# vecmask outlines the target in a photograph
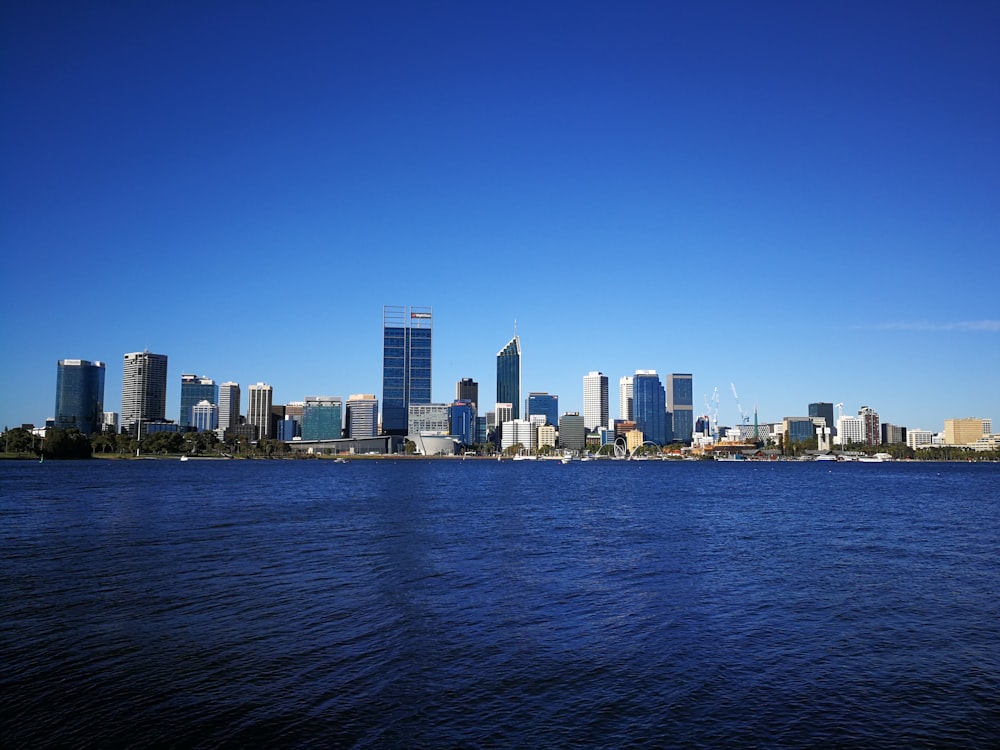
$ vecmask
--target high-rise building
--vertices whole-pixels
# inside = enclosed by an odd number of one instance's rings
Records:
[[[622,376],[619,382],[619,417],[621,420],[634,421],[633,402],[633,376]]]
[[[655,370],[637,370],[633,378],[633,414],[637,427],[643,434],[645,440],[661,446],[667,444],[669,440],[664,387]]]
[[[478,383],[471,378],[462,378],[456,385],[456,401],[470,401],[476,406],[478,406]]]
[[[875,446],[879,444],[881,439],[881,432],[879,415],[873,408],[866,406],[862,406],[858,413],[863,422],[863,442],[868,446]]]
[[[815,417],[784,417],[782,426],[786,447],[795,443],[801,443],[817,437]]]
[[[342,435],[342,401],[340,397],[326,396],[306,396],[301,409],[301,436],[303,440],[322,440],[339,439]],[[286,409],[286,419],[290,416]]]
[[[231,381],[219,385],[219,430],[225,430],[236,426],[240,424],[241,405],[241,394],[239,384]]]
[[[122,389],[121,427],[126,430],[143,429],[143,425],[151,421],[165,421],[167,389],[168,356],[145,351],[124,354]]]
[[[667,410],[671,416],[671,441],[691,444],[694,430],[693,403],[693,378],[691,373],[673,373],[667,376]]]
[[[521,369],[521,347],[519,338],[517,334],[497,353],[497,393],[496,400],[498,407],[502,403],[508,403],[512,405],[511,419],[518,419],[520,415]]]
[[[432,434],[445,435],[450,434],[451,420],[450,415],[451,405],[436,402],[435,404],[411,404],[408,419],[408,435]]]
[[[207,399],[203,400],[191,407],[191,418],[189,426],[199,432],[203,431],[216,430],[218,427],[218,406]]]
[[[609,381],[607,376],[598,371],[592,371],[583,378],[584,421],[587,431],[595,431],[601,427],[608,427],[610,423],[609,406]]]
[[[816,402],[808,404],[808,415],[811,417],[823,417],[826,421],[826,426],[832,429],[836,427],[834,416],[834,405],[829,402]]]
[[[105,375],[105,364],[100,361],[90,361],[78,359],[58,360],[56,390],[55,427],[62,429],[78,429],[81,433],[88,435],[102,431]]]
[[[985,435],[991,434],[992,421],[979,418],[962,418],[960,419],[945,419],[944,424],[944,444],[949,445],[969,445],[973,444]]]
[[[473,401],[466,399],[458,399],[450,407],[450,434],[459,439],[460,443],[467,446],[479,442],[477,438],[477,418],[475,405]]]
[[[565,450],[583,451],[586,446],[586,433],[585,418],[577,412],[567,412],[559,419],[559,446]]]
[[[217,387],[215,381],[207,377],[188,374],[182,374],[181,382],[179,426],[182,431],[189,427],[193,424],[192,417],[192,408],[203,400],[214,404],[218,403]]]
[[[845,416],[838,417],[837,430],[837,436],[839,444],[843,446],[865,443],[865,421],[861,417]]]
[[[537,426],[529,420],[513,419],[504,423],[501,444],[501,448],[505,450],[519,444],[525,452],[531,453],[537,449]]]
[[[932,431],[917,429],[911,429],[907,431],[907,438],[906,443],[908,447],[914,450],[924,447],[932,446],[934,442],[934,435]]]
[[[378,429],[378,402],[374,394],[356,394],[349,396],[346,407],[347,437],[359,438],[376,437]]]
[[[906,444],[907,434],[907,428],[899,425],[895,425],[891,423],[883,422],[881,425],[881,443],[885,445],[902,444]]]
[[[545,424],[558,425],[558,396],[549,394],[544,392],[531,392],[526,400],[526,417],[529,419],[534,416],[539,415],[545,417]]]
[[[406,435],[408,428],[408,405],[413,404],[427,404],[431,402],[432,327],[433,321],[432,307],[383,306],[383,372],[382,433],[389,435]]]
[[[270,439],[273,435],[271,428],[272,422],[273,388],[269,385],[259,381],[257,384],[248,386],[248,407],[246,420],[247,424],[255,425],[258,439]]]

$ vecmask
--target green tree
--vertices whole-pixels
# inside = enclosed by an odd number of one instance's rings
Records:
[[[92,454],[92,448],[90,440],[78,430],[74,428],[67,430],[52,428],[47,433],[42,453],[47,457],[55,459],[79,459],[90,458]]]

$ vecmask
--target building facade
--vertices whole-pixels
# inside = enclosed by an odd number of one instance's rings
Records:
[[[881,439],[881,431],[879,414],[873,409],[867,406],[862,406],[858,413],[863,422],[863,442],[870,447],[878,445]]]
[[[191,407],[191,419],[188,426],[196,431],[212,431],[218,429],[218,405],[206,399]]]
[[[476,406],[474,402],[468,398],[454,401],[450,408],[450,434],[454,436],[464,445],[468,446],[478,442]]]
[[[106,368],[104,362],[76,359],[58,360],[57,367],[55,419],[55,427],[62,429],[77,429],[85,435],[101,432],[103,428],[104,389]]]
[[[354,394],[349,397],[346,407],[346,419],[348,438],[368,438],[375,437],[378,433],[378,402],[374,394]]]
[[[634,421],[633,410],[633,376],[622,376],[619,382],[619,419],[630,421]]]
[[[972,445],[985,435],[990,434],[992,421],[979,418],[963,418],[961,419],[945,419],[944,424],[944,445]]]
[[[842,416],[838,419],[837,430],[837,435],[839,439],[839,443],[844,446],[861,443],[865,443],[865,427],[864,420],[860,417],[846,416]]]
[[[565,450],[582,451],[586,448],[586,432],[585,417],[576,412],[567,412],[562,415],[559,421],[559,429],[558,442],[560,447]]]
[[[689,373],[671,373],[667,379],[667,410],[671,415],[671,440],[675,442],[691,443],[694,431],[693,398],[693,376]]]
[[[637,370],[633,378],[633,406],[634,420],[638,428],[643,434],[645,440],[659,446],[666,445],[672,437],[668,434],[665,392],[664,387],[655,370]]]
[[[188,374],[182,374],[181,379],[180,406],[180,413],[178,423],[182,431],[193,425],[193,418],[192,411],[193,407],[203,401],[207,401],[213,404],[218,404],[218,393],[215,381],[209,378]]]
[[[248,389],[248,407],[246,419],[247,423],[256,427],[256,434],[258,439],[269,439],[273,437],[272,424],[273,388],[265,383],[259,382],[254,385],[250,385]]]
[[[497,354],[497,391],[496,400],[498,411],[500,403],[512,404],[511,419],[518,419],[520,415],[521,371],[521,347],[519,338],[516,334]]]
[[[816,402],[808,404],[808,415],[811,417],[823,417],[827,426],[832,429],[836,427],[834,416],[834,407],[833,403],[827,402]]]
[[[786,417],[783,419],[782,430],[786,447],[792,445],[816,438],[816,418],[812,417]]]
[[[431,307],[383,306],[383,359],[382,432],[388,435],[406,435],[408,427],[408,408],[410,404],[427,404],[431,403],[433,313]]]
[[[343,430],[342,423],[342,398],[333,396],[306,396],[301,408],[300,427],[301,436],[302,440],[322,440],[341,439]],[[294,416],[290,417],[286,408],[286,420],[290,418],[294,421]]]
[[[221,383],[219,390],[219,430],[225,430],[240,424],[241,406],[241,393],[239,384],[234,382]]]
[[[464,378],[456,383],[456,392],[455,401],[471,401],[477,408],[479,403],[478,394],[478,383],[471,378]]]
[[[451,433],[450,405],[442,403],[432,404],[411,404],[409,410],[407,435],[418,435],[423,433],[443,435],[447,435]]]
[[[525,452],[530,453],[537,450],[537,426],[529,420],[515,419],[503,424],[503,431],[501,447],[504,450],[519,444]]]
[[[544,392],[531,392],[526,400],[526,418],[529,419],[534,416],[543,416],[545,419],[545,424],[549,424],[554,426],[558,424],[558,397]]]
[[[591,432],[610,425],[609,404],[609,384],[608,377],[599,371],[593,371],[584,376],[583,381],[584,420],[586,429]]]
[[[143,424],[153,421],[165,422],[167,391],[168,356],[144,351],[124,354],[122,389],[121,426],[123,430],[143,430]]]

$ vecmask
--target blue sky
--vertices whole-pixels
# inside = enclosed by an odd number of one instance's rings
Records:
[[[843,402],[849,414],[868,404],[893,423],[940,431],[947,417],[1000,417],[1000,4],[990,2],[430,3],[131,3],[11,2],[0,9],[0,314],[0,424],[39,423],[54,412],[56,361],[64,357],[107,361],[105,409],[119,410],[122,354],[145,349],[169,355],[168,417],[177,419],[181,373],[274,386],[276,402],[381,390],[381,305],[431,305],[435,316],[433,398],[451,400],[458,378],[478,380],[483,409],[494,406],[496,354],[517,328],[523,342],[523,388],[559,394],[561,410],[582,410],[582,376],[594,369],[610,375],[615,417],[618,378],[639,369],[693,373],[696,406],[718,386],[720,423],[738,421],[730,383],[763,421],[804,414],[809,401]]]

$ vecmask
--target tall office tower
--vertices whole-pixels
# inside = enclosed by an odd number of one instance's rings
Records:
[[[832,429],[836,427],[834,416],[834,405],[829,402],[816,402],[808,404],[808,415],[811,417],[823,417],[826,421],[826,426]]]
[[[378,420],[378,401],[373,394],[355,394],[348,397],[346,408],[347,436],[353,438],[368,438],[377,436]]]
[[[544,423],[555,426],[558,425],[558,396],[549,394],[544,392],[533,392],[528,395],[526,402],[526,417],[529,419],[534,416],[538,415],[546,417]]]
[[[600,428],[609,426],[609,378],[598,371],[591,371],[583,379],[584,418],[587,431],[594,431]]]
[[[303,440],[320,440],[339,439],[342,435],[342,401],[340,397],[324,396],[306,396],[304,403],[301,408],[301,436]],[[286,409],[286,418],[288,414]]]
[[[633,378],[633,414],[637,427],[643,434],[643,440],[662,446],[669,441],[664,387],[655,370],[637,370]]]
[[[458,438],[461,444],[468,446],[477,442],[477,418],[475,405],[473,401],[466,399],[456,399],[450,407],[450,434]]]
[[[496,400],[497,404],[511,404],[512,410],[510,419],[520,419],[521,365],[521,348],[519,336],[515,333],[514,337],[497,353],[497,393]]]
[[[633,376],[624,376],[620,378],[619,387],[619,417],[621,420],[632,421],[634,418],[633,403]]]
[[[671,441],[691,444],[694,430],[693,401],[693,379],[691,373],[673,373],[667,376],[667,410],[670,414],[671,428]]]
[[[865,442],[865,435],[864,431],[865,427],[864,419],[860,417],[842,416],[838,419],[837,430],[837,442],[843,446]]]
[[[586,434],[585,417],[580,416],[578,412],[567,412],[559,419],[559,434],[558,441],[560,447],[566,450],[583,451],[586,446]]]
[[[224,430],[237,426],[240,422],[241,406],[241,394],[239,384],[231,381],[220,385],[218,401],[219,409],[219,429]]]
[[[153,420],[164,421],[166,405],[168,356],[144,351],[124,354],[124,363],[122,389],[121,427],[130,430],[136,427],[141,431],[143,424]]]
[[[217,429],[218,425],[218,406],[206,399],[201,401],[193,406],[191,410],[191,419],[190,426],[197,431],[208,431]]]
[[[55,427],[62,429],[76,428],[83,434],[88,435],[102,431],[105,375],[105,364],[100,361],[90,361],[78,359],[58,360],[57,369]]]
[[[880,419],[878,413],[868,406],[862,406],[858,413],[859,417],[863,420],[864,428],[864,441],[867,446],[875,446],[879,444],[881,439],[881,434]]]
[[[432,307],[383,306],[383,373],[382,432],[389,435],[407,435],[409,404],[426,404],[431,402],[432,317]]]
[[[203,400],[214,404],[218,403],[217,387],[214,380],[204,377],[200,378],[194,375],[182,374],[181,384],[180,413],[178,424],[182,431],[193,424],[192,419],[192,408]]]
[[[456,385],[456,401],[471,401],[474,405],[478,406],[478,383],[470,378],[462,378]]]
[[[257,384],[248,386],[248,400],[247,423],[255,426],[258,439],[268,439],[272,437],[271,426],[272,422],[273,390],[272,386],[259,381]]]

